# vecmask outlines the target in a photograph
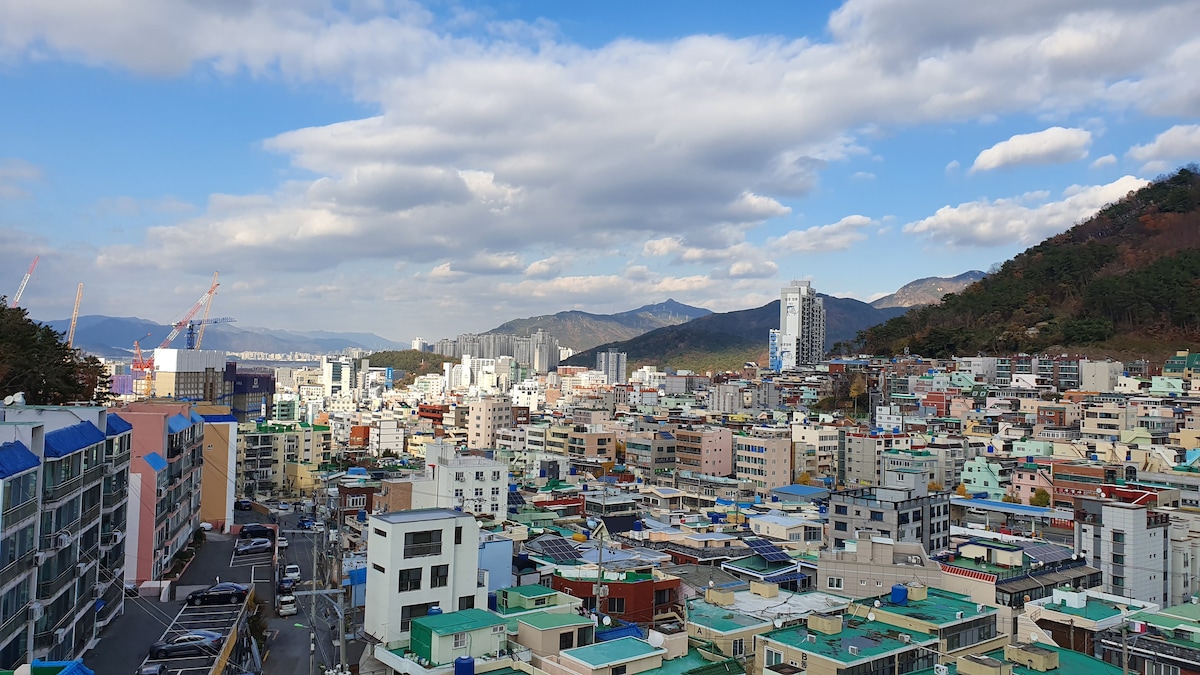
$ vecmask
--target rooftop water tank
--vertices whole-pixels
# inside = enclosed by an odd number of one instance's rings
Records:
[[[437,606],[427,609],[427,616],[432,616],[439,615],[443,613],[441,608]]]
[[[475,675],[475,658],[468,656],[459,656],[454,661],[454,667],[453,671],[454,675]]]
[[[637,519],[633,524],[633,531],[640,532],[644,530],[643,522]]]
[[[908,596],[908,587],[903,584],[896,584],[891,587],[890,601],[892,605],[903,606],[907,606]]]

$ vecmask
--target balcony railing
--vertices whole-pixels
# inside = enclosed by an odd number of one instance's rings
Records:
[[[0,641],[7,643],[9,638],[16,630],[18,626],[24,627],[28,620],[28,604],[17,612],[0,626]]]
[[[15,579],[25,574],[31,569],[30,562],[34,555],[34,551],[30,550],[0,570],[0,587],[3,587]],[[0,638],[4,634],[0,631]]]
[[[124,453],[113,455],[105,458],[105,462],[113,465],[116,467],[120,467],[130,461],[131,456],[130,452],[124,452]]]
[[[101,505],[105,509],[111,509],[127,499],[128,493],[127,487],[122,487],[110,492],[103,493]]]
[[[404,558],[409,558],[431,556],[440,555],[442,552],[442,542],[435,542],[437,543],[417,544],[406,545],[404,549]]]
[[[0,519],[3,529],[7,530],[11,527],[37,514],[39,510],[37,499],[32,499],[24,503],[10,508],[4,511]]]
[[[81,517],[81,522],[87,524],[99,518],[101,508],[101,504],[98,500],[95,504],[84,508]]]
[[[74,580],[76,573],[76,565],[68,566],[54,578],[38,582],[38,598],[49,598],[56,594],[60,590],[69,582]]]
[[[84,476],[80,475],[61,483],[56,486],[45,489],[43,495],[43,502],[52,502],[60,500],[69,495],[79,490],[84,485]]]

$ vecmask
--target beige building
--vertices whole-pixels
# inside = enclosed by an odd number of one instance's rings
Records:
[[[698,474],[723,477],[734,473],[735,469],[732,430],[724,427],[703,426],[699,427],[688,426],[678,428],[673,432],[676,439],[676,471],[688,471]]]
[[[301,478],[306,469],[297,465],[289,472],[288,464],[317,466],[331,459],[331,432],[329,427],[296,422],[286,423],[278,422],[271,424],[244,423],[238,426],[237,441],[237,455],[236,492],[240,495],[252,496],[256,494],[308,494],[313,489],[306,478]]]
[[[195,404],[194,409],[205,421],[203,456],[205,474],[201,484],[200,521],[211,523],[217,530],[227,532],[234,519],[233,506],[236,495],[237,422],[229,407],[206,404]]]
[[[793,449],[790,429],[784,428],[755,427],[748,435],[738,435],[734,437],[734,451],[736,459],[736,479],[753,483],[757,496],[768,497],[772,489],[793,484]]]
[[[517,619],[517,642],[533,651],[538,658],[557,654],[562,650],[589,645],[594,642],[594,626],[590,619],[575,613],[559,613],[537,612]]]
[[[221,401],[228,392],[225,388],[224,373],[227,354],[222,350],[154,349],[154,396],[162,398],[172,398],[199,401]]]
[[[832,476],[834,472],[834,458],[837,454],[839,434],[837,428],[801,422],[791,424],[792,439],[795,454],[794,471],[797,478],[803,473],[808,473],[810,478]]]
[[[571,427],[567,434],[567,454],[574,459],[582,458],[597,459],[604,461],[616,461],[616,442],[615,435],[600,425]],[[551,428],[551,437],[555,439],[555,432],[557,428]]]
[[[488,397],[468,403],[468,447],[475,449],[491,449],[496,447],[496,440],[498,431],[503,428],[512,426],[512,405],[509,397],[499,396],[497,397]]]
[[[817,588],[853,598],[865,598],[879,595],[898,582],[918,582],[927,586],[937,586],[942,573],[937,562],[928,558],[924,549],[920,543],[896,542],[881,537],[846,541],[844,549],[832,549],[820,552],[818,563]]]

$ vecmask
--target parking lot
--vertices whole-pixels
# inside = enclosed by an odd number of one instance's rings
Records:
[[[268,569],[272,568],[275,556],[274,552],[268,552],[238,555],[235,550],[230,555],[229,567],[231,568],[263,566]]]
[[[245,609],[245,602],[234,605],[204,606],[194,607],[185,605],[179,612],[172,623],[160,637],[158,641],[166,641],[193,630],[207,630],[222,634],[228,641],[238,623],[240,616]],[[168,675],[210,675],[217,660],[217,653],[201,656],[171,657],[159,659],[152,654],[142,662],[142,666],[158,664],[166,665]]]

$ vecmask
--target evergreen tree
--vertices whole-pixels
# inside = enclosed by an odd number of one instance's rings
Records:
[[[5,298],[0,297],[0,397],[22,392],[29,405],[58,405],[76,401],[108,400],[109,379],[98,359],[67,346],[64,334],[29,319],[24,308],[9,308]]]

